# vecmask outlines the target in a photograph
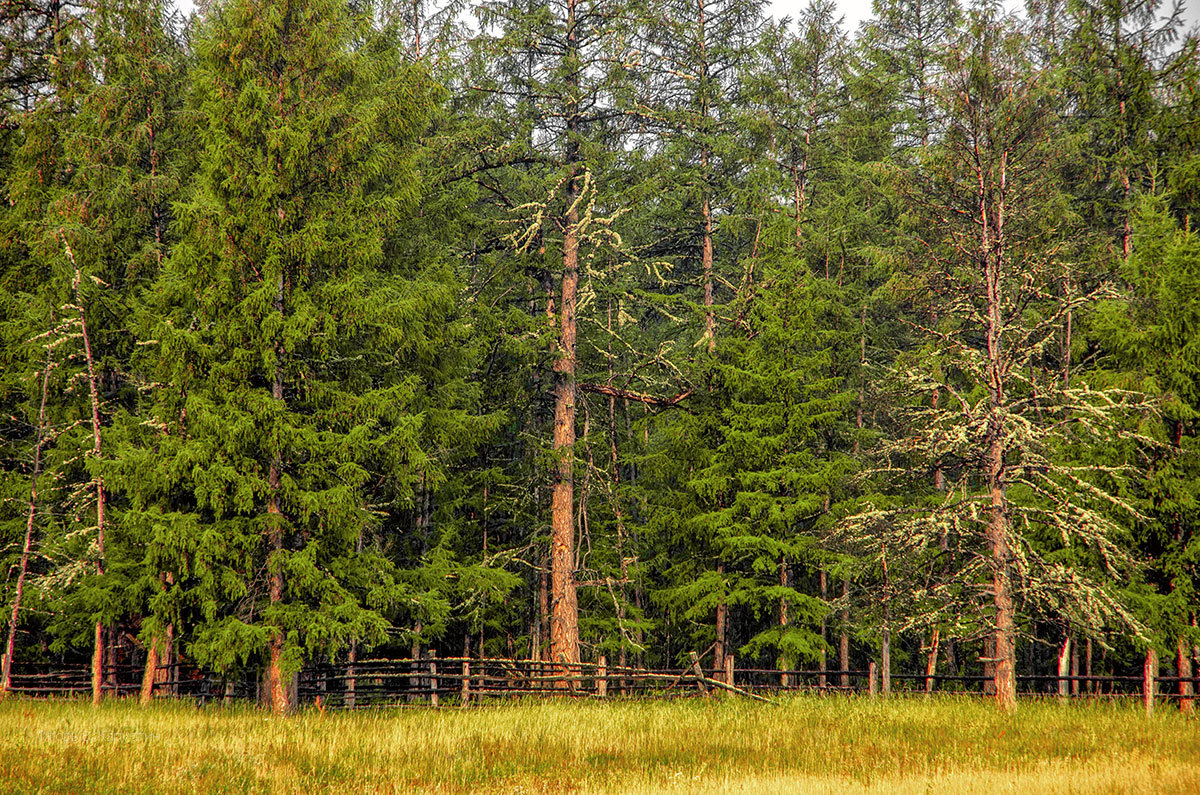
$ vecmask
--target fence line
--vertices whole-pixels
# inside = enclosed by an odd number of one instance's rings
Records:
[[[464,705],[484,700],[541,696],[587,698],[702,697],[720,690],[757,698],[790,692],[880,694],[879,667],[873,663],[865,670],[816,670],[756,668],[703,669],[695,657],[692,667],[673,669],[647,669],[609,665],[604,657],[594,663],[557,663],[534,660],[426,656],[416,659],[371,659],[352,662],[311,664],[302,669],[295,680],[293,694],[296,703],[348,709],[404,705]],[[1200,674],[1191,677],[1165,676],[1147,668],[1143,675],[1084,675],[1032,674],[1016,676],[1019,695],[1063,698],[1141,698],[1149,711],[1159,699],[1190,701],[1200,690]],[[263,698],[262,684],[252,675],[224,676],[178,662],[161,666],[155,696],[227,702]],[[57,669],[50,664],[14,663],[10,690],[32,697],[79,696],[90,693],[91,677],[87,665]],[[896,695],[984,693],[989,677],[972,674],[912,674],[892,674],[889,690]],[[122,665],[106,667],[102,691],[119,696],[136,694],[141,688],[142,666]],[[1190,682],[1191,689],[1178,686]]]

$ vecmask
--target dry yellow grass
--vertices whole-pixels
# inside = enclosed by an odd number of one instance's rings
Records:
[[[250,709],[196,708],[187,704],[159,704],[144,710],[131,703],[109,703],[95,710],[82,703],[11,700],[0,705],[0,792],[224,793],[579,792],[745,793],[766,792],[1200,792],[1200,724],[1166,710],[1149,720],[1133,705],[1024,703],[1016,716],[999,715],[989,704],[959,699],[873,701],[798,697],[774,706],[732,700],[613,703],[536,702],[465,709],[413,709],[345,714],[306,712],[279,720]]]

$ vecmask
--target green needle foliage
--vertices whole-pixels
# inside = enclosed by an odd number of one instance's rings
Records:
[[[441,350],[454,344],[454,290],[444,265],[400,257],[394,238],[418,207],[420,182],[411,163],[430,100],[425,75],[376,46],[366,20],[334,2],[237,2],[219,8],[201,29],[191,104],[199,120],[200,153],[188,200],[177,207],[180,240],[147,302],[148,376],[156,381],[152,428],[141,451],[130,455],[128,472],[152,566],[170,575],[176,595],[155,600],[159,624],[177,621],[196,627],[188,652],[199,662],[223,671],[260,658],[271,645],[274,663],[292,673],[308,658],[386,639],[387,612],[421,595],[403,586],[388,555],[393,511],[412,505],[420,482],[444,479],[440,448],[452,442],[462,393],[453,387],[456,359]]]
[[[1198,658],[1196,217],[1200,192],[1200,47],[1176,4],[1127,0],[1030,0],[1023,18],[985,2],[876,0],[873,17],[850,32],[832,0],[816,0],[775,21],[761,0],[355,0],[213,0],[186,21],[160,0],[23,0],[0,12],[0,582],[16,661],[80,665],[93,656],[100,684],[162,693],[174,671],[209,670],[287,710],[302,667],[427,651],[631,665],[742,664],[779,668],[863,669],[878,658],[882,672],[985,674],[1009,707],[1019,674],[1077,670],[1128,676],[1153,646],[1185,681]]]

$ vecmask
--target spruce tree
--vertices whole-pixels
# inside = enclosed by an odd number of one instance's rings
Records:
[[[163,432],[140,459],[129,458],[130,475],[145,482],[138,504],[161,570],[174,572],[180,600],[191,608],[190,650],[196,661],[221,671],[262,660],[272,710],[283,712],[293,704],[288,682],[307,658],[385,639],[388,623],[383,614],[403,591],[370,532],[381,520],[370,499],[372,482],[384,482],[395,499],[411,500],[431,454],[422,444],[424,416],[413,408],[438,386],[436,353],[453,306],[453,290],[444,267],[394,259],[390,239],[416,205],[419,182],[412,166],[413,141],[424,125],[429,90],[421,72],[380,51],[354,45],[371,39],[365,20],[336,2],[237,0],[213,9],[198,40],[193,92],[202,145],[188,203],[178,206],[181,238],[155,287],[148,328],[157,347],[152,375],[160,382],[154,415]]]
[[[1197,420],[1200,416],[1200,291],[1200,241],[1194,231],[1180,228],[1170,216],[1166,202],[1156,197],[1145,197],[1134,215],[1131,258],[1121,272],[1129,291],[1127,298],[1112,300],[1099,307],[1091,324],[1092,335],[1101,342],[1109,377],[1119,386],[1144,392],[1160,401],[1161,409],[1138,423],[1139,434],[1153,440],[1143,451],[1151,459],[1146,479],[1130,484],[1130,497],[1137,500],[1145,518],[1137,538],[1139,550],[1149,562],[1142,588],[1132,589],[1139,611],[1160,650],[1175,656],[1178,676],[1189,676],[1193,646],[1200,640],[1196,627],[1197,588],[1200,584],[1200,544],[1196,532],[1198,499]],[[1191,710],[1191,682],[1179,682],[1180,707]]]

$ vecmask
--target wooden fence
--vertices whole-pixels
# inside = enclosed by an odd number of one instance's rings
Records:
[[[370,659],[347,663],[309,665],[300,672],[294,684],[294,700],[301,705],[320,703],[323,708],[355,709],[407,705],[466,705],[519,697],[562,696],[578,698],[639,698],[704,697],[721,691],[764,700],[784,692],[859,693],[871,696],[985,693],[989,677],[974,675],[893,674],[885,683],[875,662],[865,670],[782,670],[763,668],[704,669],[694,653],[691,666],[675,669],[650,669],[610,666],[602,656],[597,663],[560,664],[530,660],[425,656],[418,659]],[[1017,675],[1018,694],[1025,696],[1072,698],[1140,699],[1149,711],[1161,699],[1190,699],[1192,693],[1200,693],[1200,677],[1162,676],[1148,664],[1141,675]],[[163,666],[153,692],[157,698],[190,698],[201,702],[262,700],[262,682],[251,676],[226,677],[183,664]],[[47,664],[15,662],[13,667],[11,691],[33,697],[90,695],[90,671],[85,665],[65,669]],[[105,694],[136,697],[141,688],[142,667],[122,664],[106,668],[103,685]]]

